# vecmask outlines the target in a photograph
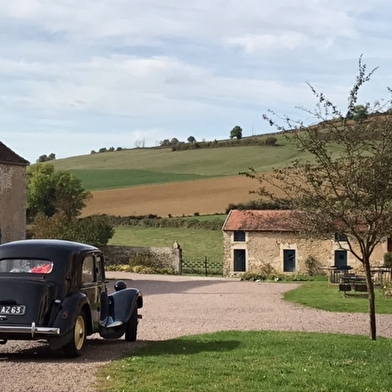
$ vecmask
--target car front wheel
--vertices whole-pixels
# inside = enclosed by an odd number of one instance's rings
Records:
[[[62,348],[66,356],[70,358],[74,358],[80,356],[83,349],[85,345],[86,339],[86,318],[84,313],[85,312],[81,311],[76,319],[73,329],[72,339]]]
[[[135,305],[135,308],[129,320],[128,319],[125,335],[125,340],[128,341],[136,341],[137,337],[138,316],[138,314],[137,308]]]

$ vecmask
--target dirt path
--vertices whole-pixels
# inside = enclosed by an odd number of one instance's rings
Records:
[[[140,288],[144,296],[144,307],[141,312],[143,317],[139,326],[138,342],[130,343],[123,341],[105,341],[96,336],[89,339],[83,356],[75,360],[65,359],[61,352],[50,352],[44,343],[10,342],[0,348],[0,360],[2,372],[0,379],[0,392],[43,392],[47,391],[66,392],[93,392],[94,375],[101,365],[120,357],[144,342],[167,339],[185,335],[226,330],[270,330],[324,332],[358,334],[368,335],[368,314],[334,313],[310,309],[288,303],[282,300],[282,294],[297,286],[293,284],[243,282],[231,279],[144,275],[110,272],[109,277],[127,280],[128,286]],[[378,336],[392,337],[392,315],[380,315],[377,319]]]

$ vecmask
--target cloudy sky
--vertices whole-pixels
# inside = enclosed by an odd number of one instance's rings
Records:
[[[307,0],[240,0],[7,0],[0,2],[0,140],[32,163],[41,155],[55,153],[57,158],[88,154],[102,147],[118,147],[133,148],[138,145],[154,146],[164,139],[176,138],[183,141],[192,135],[198,140],[226,139],[235,125],[242,126],[244,136],[272,131],[261,118],[268,109],[304,120],[304,113],[295,109],[298,105],[313,109],[315,103],[306,81],[345,109],[348,92],[355,79],[360,54],[369,68],[380,67],[360,98],[367,101],[388,97],[387,87],[392,85],[392,26],[390,21],[392,2],[385,0]]]

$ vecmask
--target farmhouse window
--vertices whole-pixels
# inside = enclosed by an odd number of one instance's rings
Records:
[[[283,250],[283,271],[286,272],[295,272],[296,270],[296,254],[295,250],[291,249],[285,249],[287,250]]]
[[[392,240],[389,236],[387,239],[387,250],[388,252],[392,252]]]
[[[234,234],[234,241],[239,242],[245,242],[245,231],[235,231]]]
[[[341,233],[335,233],[335,241],[338,242],[347,242],[347,236],[345,234]]]
[[[241,249],[235,249],[234,252],[234,272],[245,272],[246,270],[246,254],[245,250]]]

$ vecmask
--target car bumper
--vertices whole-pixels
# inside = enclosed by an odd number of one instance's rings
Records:
[[[56,336],[60,335],[60,328],[48,327],[37,327],[34,322],[29,326],[24,326],[0,325],[0,335],[2,334],[7,335],[5,334],[16,335],[30,335],[33,340],[35,337],[52,336]]]

